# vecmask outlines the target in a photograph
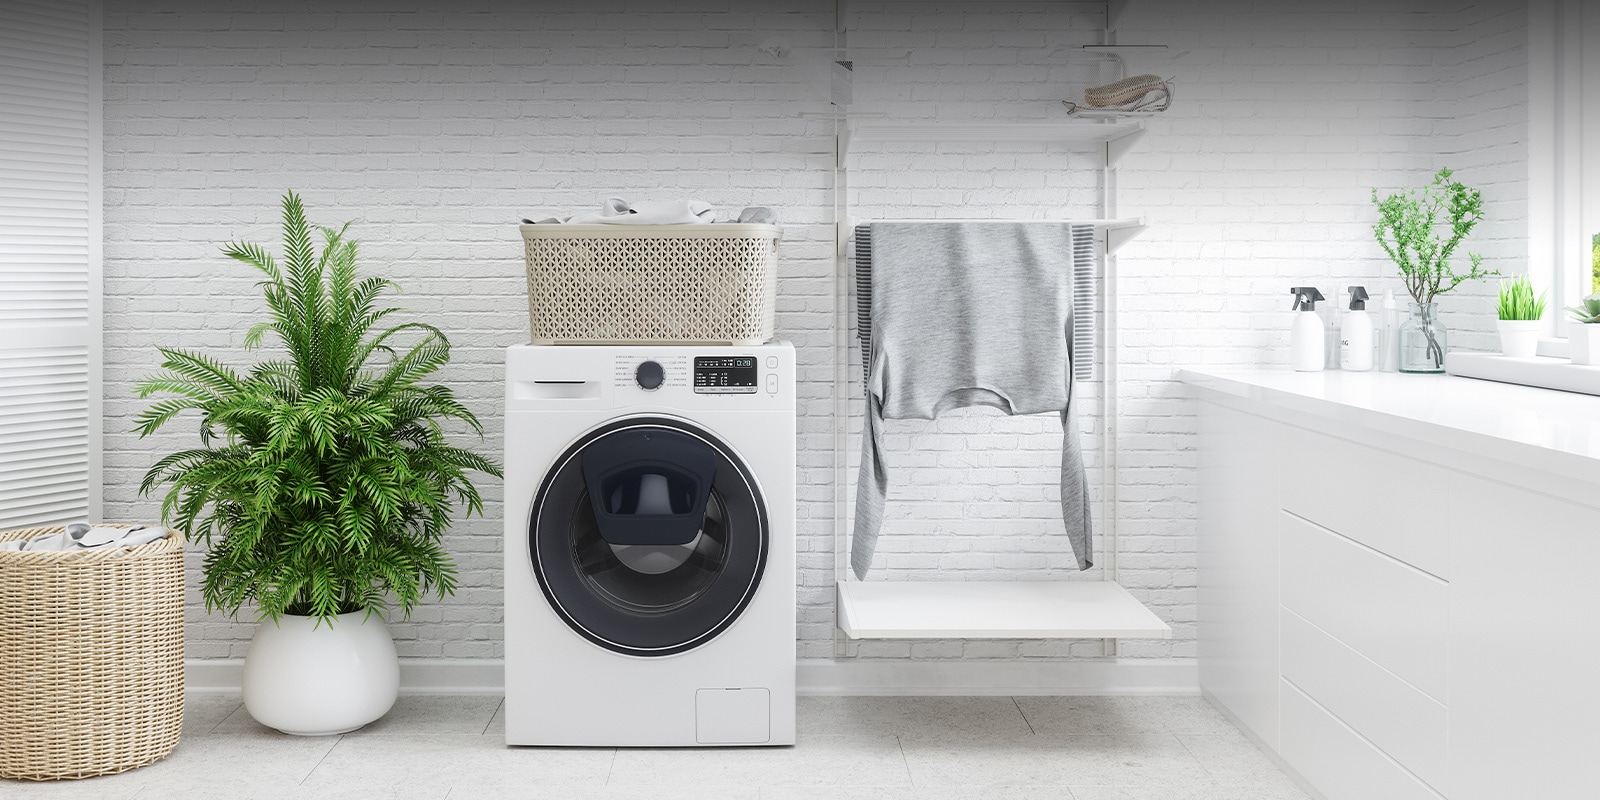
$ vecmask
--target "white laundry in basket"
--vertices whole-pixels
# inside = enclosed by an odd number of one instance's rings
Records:
[[[632,203],[621,198],[606,199],[599,211],[582,213],[565,218],[549,217],[529,224],[607,224],[640,225],[691,224],[715,222],[716,210],[711,204],[697,200],[647,201]]]
[[[111,549],[137,546],[164,538],[168,535],[168,529],[160,526],[135,525],[130,527],[108,526],[91,526],[87,523],[72,523],[62,532],[42,535],[23,540],[13,540],[0,543],[0,551],[51,551]]]

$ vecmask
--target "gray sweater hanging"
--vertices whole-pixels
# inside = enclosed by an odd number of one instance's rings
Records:
[[[1080,569],[1091,567],[1091,530],[1086,481],[1073,405],[1072,359],[1074,244],[1093,236],[1093,227],[1028,223],[878,223],[869,225],[860,240],[870,240],[870,277],[858,274],[858,281],[870,281],[870,352],[863,354],[867,362],[867,404],[857,495],[851,565],[858,579],[866,577],[882,523],[888,480],[883,445],[884,419],[932,419],[952,408],[991,406],[1011,415],[1058,412],[1064,432],[1060,475],[1062,518]]]

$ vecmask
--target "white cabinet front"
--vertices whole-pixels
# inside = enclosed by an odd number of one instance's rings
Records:
[[[1522,800],[1596,800],[1600,793],[1600,489],[1592,505],[1570,491],[1556,498],[1524,470],[1389,438],[1340,438],[1290,421],[1248,412],[1251,405],[1231,400],[1201,403],[1199,426],[1199,652],[1202,689],[1330,800]]]
[[[1446,791],[1453,800],[1503,800],[1507,798],[1594,800],[1600,792],[1600,600],[1600,511],[1482,478],[1457,474],[1452,479],[1443,512],[1451,533],[1450,672],[1450,728],[1452,780]]]
[[[1311,622],[1433,698],[1441,700],[1447,696],[1446,643],[1448,621],[1446,584],[1442,580],[1337,534],[1285,513],[1282,519],[1282,606]]]

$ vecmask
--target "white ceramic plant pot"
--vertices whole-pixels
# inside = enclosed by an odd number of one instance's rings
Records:
[[[1536,356],[1541,323],[1537,320],[1499,320],[1497,325],[1501,346],[1501,353],[1506,356],[1522,358],[1532,358]]]
[[[1569,323],[1568,330],[1569,356],[1572,363],[1580,365],[1600,365],[1600,323]]]
[[[292,735],[331,735],[355,730],[383,716],[392,706],[398,695],[399,674],[397,653],[386,624],[375,615],[357,612],[337,616],[332,622],[319,625],[310,617],[284,616],[277,624],[269,619],[259,623],[246,657],[243,681],[243,701],[251,716],[262,724]]]

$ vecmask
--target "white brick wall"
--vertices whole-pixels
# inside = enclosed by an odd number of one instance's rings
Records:
[[[779,328],[801,351],[801,656],[832,657],[831,123],[798,115],[827,109],[834,4],[713,2],[576,4],[426,3],[313,4],[279,12],[232,0],[158,12],[115,3],[106,13],[107,515],[148,518],[157,502],[135,497],[139,476],[157,454],[190,443],[187,431],[140,442],[131,433],[133,381],[155,368],[157,343],[234,353],[258,306],[249,274],[218,257],[216,245],[232,238],[276,242],[276,200],[286,188],[302,192],[316,222],[356,221],[367,264],[403,284],[402,304],[452,333],[456,361],[443,376],[486,421],[485,450],[499,449],[501,348],[527,335],[517,219],[536,210],[589,207],[605,196],[703,198],[724,207],[777,206],[785,223]],[[1525,249],[1524,21],[1520,11],[1482,2],[1441,14],[1429,0],[1376,4],[1134,2],[1121,41],[1165,43],[1190,54],[1158,70],[1178,78],[1179,102],[1123,164],[1123,213],[1149,215],[1153,229],[1122,252],[1121,579],[1175,626],[1173,642],[1125,642],[1124,652],[1139,656],[1193,656],[1193,422],[1172,370],[1179,365],[1283,363],[1288,287],[1309,281],[1333,296],[1350,282],[1399,287],[1372,238],[1369,188],[1417,184],[1445,163],[1490,197],[1479,248],[1509,272]],[[1069,552],[1053,530],[1058,430],[1053,418],[1006,419],[973,411],[928,424],[897,423],[892,443],[895,482],[880,562],[883,575],[962,571],[974,577],[1060,574]],[[859,105],[910,117],[1049,117],[1093,78],[1089,66],[1050,55],[1058,48],[1093,42],[1100,15],[1087,5],[1028,3],[858,4],[853,33]],[[1039,145],[863,147],[852,161],[853,207],[863,216],[1078,216],[1092,214],[1099,186],[1090,156]],[[456,598],[428,604],[396,631],[403,656],[498,657],[500,487],[485,483],[490,516],[461,523],[449,537],[464,580]],[[1098,642],[867,642],[851,652],[888,659],[1094,656]],[[194,598],[191,656],[241,656],[251,627],[206,614]],[[1487,286],[1447,305],[1458,343],[1487,346]]]

